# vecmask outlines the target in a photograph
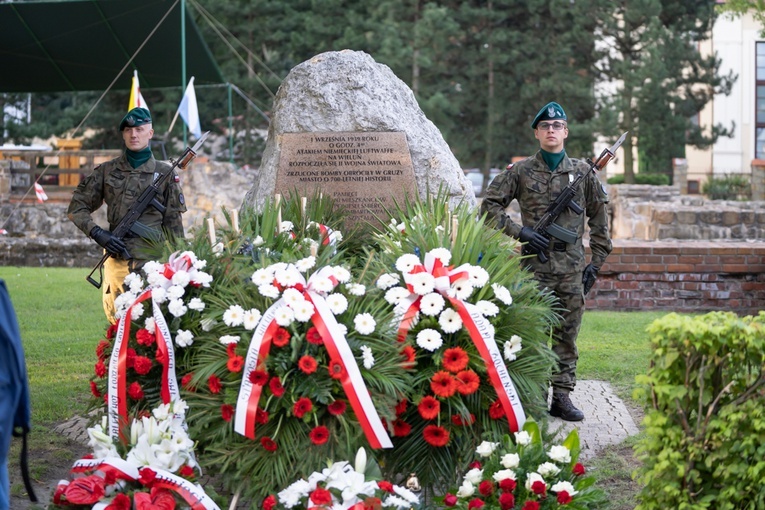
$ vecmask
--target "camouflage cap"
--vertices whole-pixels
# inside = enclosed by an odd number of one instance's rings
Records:
[[[119,130],[122,131],[127,127],[134,127],[152,123],[151,115],[148,109],[140,107],[137,107],[130,110],[122,120],[119,126]]]
[[[545,120],[560,120],[567,121],[567,117],[562,107],[557,102],[550,102],[541,108],[531,123],[531,126],[534,130],[539,122]]]

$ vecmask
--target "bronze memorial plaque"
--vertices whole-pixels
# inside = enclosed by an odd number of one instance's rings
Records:
[[[275,188],[275,193],[286,195],[296,191],[310,197],[317,188],[334,199],[337,205],[346,209],[348,224],[354,224],[363,221],[376,222],[376,215],[384,219],[384,208],[393,209],[395,202],[403,205],[406,196],[413,200],[417,195],[413,166],[405,132],[305,132],[283,134]]]

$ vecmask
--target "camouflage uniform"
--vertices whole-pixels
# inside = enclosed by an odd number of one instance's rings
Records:
[[[107,216],[110,231],[114,230],[131,206],[160,173],[165,174],[171,170],[171,166],[166,163],[155,160],[153,156],[140,166],[134,170],[124,155],[96,167],[93,172],[80,183],[74,192],[67,213],[69,219],[88,236],[96,225],[90,214],[106,203],[107,207]],[[116,284],[112,274],[121,282],[128,269],[132,271],[140,268],[150,257],[152,247],[163,240],[167,232],[177,237],[184,237],[182,214],[187,210],[178,177],[174,174],[171,178],[167,179],[156,198],[166,207],[164,214],[150,205],[137,221],[148,228],[157,236],[152,240],[143,238],[131,232],[123,239],[133,259],[126,261],[120,257],[110,257],[115,260],[105,265],[105,274],[103,287],[105,308],[108,318],[110,314],[107,299],[113,300],[121,291],[121,285]]]
[[[525,259],[525,265],[533,271],[541,287],[546,287],[555,293],[565,310],[562,314],[562,322],[553,332],[553,349],[559,358],[559,370],[553,377],[552,385],[555,390],[567,393],[574,389],[576,382],[575,372],[578,356],[576,341],[584,309],[582,274],[586,264],[582,238],[585,227],[584,215],[577,215],[567,208],[554,222],[560,226],[578,233],[576,244],[567,244],[552,237],[547,251],[548,261],[543,263],[535,256]],[[539,150],[535,155],[517,163],[497,176],[488,187],[480,211],[487,214],[504,233],[518,239],[522,226],[533,227],[546,211],[549,205],[574,178],[577,170],[586,171],[589,166],[584,161],[564,157],[554,171],[550,171]],[[612,249],[609,233],[607,211],[608,195],[595,174],[591,172],[583,181],[574,200],[585,209],[590,229],[590,244],[593,264],[600,267]],[[504,211],[515,198],[520,206],[523,226],[513,223]]]

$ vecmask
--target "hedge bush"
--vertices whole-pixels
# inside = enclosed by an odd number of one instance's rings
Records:
[[[701,191],[712,200],[748,200],[751,195],[751,189],[750,182],[747,177],[737,174],[733,174],[720,177],[713,177],[704,183]]]
[[[668,175],[655,173],[639,173],[634,175],[635,179],[635,184],[654,185],[670,185],[670,179]],[[624,174],[619,174],[607,179],[607,184],[624,184],[625,182]]]
[[[644,487],[636,510],[662,509],[765,509],[765,374],[765,312],[741,318],[730,312],[713,312],[705,315],[692,317],[670,314],[652,323],[648,329],[654,351],[647,376],[638,376],[637,382],[648,385],[642,392],[649,408],[644,421],[646,434],[635,447],[643,463],[637,474]]]

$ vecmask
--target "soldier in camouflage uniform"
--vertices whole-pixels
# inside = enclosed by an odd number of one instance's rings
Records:
[[[541,149],[534,155],[514,165],[497,176],[488,187],[480,209],[504,233],[525,243],[525,252],[537,254],[541,251],[547,255],[547,262],[541,262],[537,256],[527,258],[525,262],[541,286],[549,289],[556,295],[564,309],[561,324],[553,330],[553,349],[558,357],[558,369],[552,380],[553,396],[550,414],[568,421],[581,421],[585,416],[571,401],[569,394],[575,388],[578,354],[576,342],[584,309],[584,296],[594,284],[598,272],[612,248],[609,232],[607,211],[608,195],[593,171],[582,182],[574,200],[585,209],[590,231],[591,262],[587,265],[582,240],[585,229],[584,215],[578,215],[567,208],[554,223],[578,234],[576,242],[569,244],[536,232],[532,228],[545,213],[549,205],[568,184],[573,181],[578,170],[586,171],[588,166],[586,162],[568,157],[564,149],[564,141],[568,135],[566,114],[559,104],[552,102],[542,107],[531,124]],[[522,225],[514,223],[504,211],[515,198],[521,209]]]
[[[140,235],[131,232],[121,240],[111,233],[144,190],[151,185],[158,176],[172,170],[169,164],[155,160],[149,146],[153,134],[151,114],[146,108],[132,108],[122,120],[119,126],[126,148],[123,155],[99,166],[79,184],[74,193],[67,211],[68,217],[76,226],[100,245],[111,255],[104,264],[103,299],[104,310],[109,321],[115,323],[114,299],[123,291],[122,284],[127,273],[140,269],[150,256],[153,249],[169,235],[183,237],[182,213],[187,211],[177,175],[167,179],[157,198],[166,208],[163,213],[153,207],[148,207],[138,220]],[[91,216],[105,202],[107,206],[108,231],[96,224]]]

